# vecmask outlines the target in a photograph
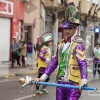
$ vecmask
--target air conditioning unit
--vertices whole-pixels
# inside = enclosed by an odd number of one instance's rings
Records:
[[[31,0],[21,0],[21,2],[26,3],[27,3]]]

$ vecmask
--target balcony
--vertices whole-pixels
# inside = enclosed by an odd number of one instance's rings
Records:
[[[42,0],[46,7],[51,7],[51,1],[49,0]],[[54,0],[54,7],[59,7],[59,5],[58,0]]]

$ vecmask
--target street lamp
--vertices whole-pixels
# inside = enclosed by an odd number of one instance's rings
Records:
[[[97,27],[94,29],[94,33],[100,33],[100,31],[99,27]]]

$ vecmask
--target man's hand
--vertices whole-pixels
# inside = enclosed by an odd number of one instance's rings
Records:
[[[87,83],[87,79],[82,79],[81,82],[81,86],[87,86],[88,82]]]
[[[39,78],[33,78],[34,82],[37,84],[39,82],[43,82],[43,80]]]
[[[82,79],[81,82],[80,87],[80,91],[83,86],[87,86],[88,82],[87,79]]]

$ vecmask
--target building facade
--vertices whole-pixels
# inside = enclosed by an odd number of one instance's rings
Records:
[[[24,36],[26,41],[28,41],[29,38],[32,38],[33,39],[33,43],[35,44],[37,40],[38,36],[39,38],[41,34],[41,28],[42,30],[41,26],[42,28],[41,24],[42,26],[40,14],[41,12],[40,0],[29,0],[29,2],[25,3],[24,2],[25,7],[24,18],[24,27],[25,25],[24,30]]]
[[[7,0],[3,1],[4,0],[0,1],[0,34],[1,32],[0,41],[0,61],[9,61],[11,56],[10,55],[10,45],[13,40],[13,36],[18,36],[16,37],[20,40],[22,37],[21,33],[22,34],[23,32],[23,26],[22,28],[24,21],[24,4],[19,0]]]

